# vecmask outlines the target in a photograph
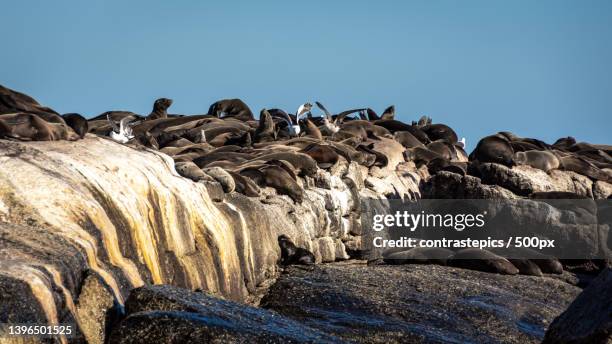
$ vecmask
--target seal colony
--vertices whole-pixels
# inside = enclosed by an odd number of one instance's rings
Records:
[[[551,144],[530,138],[522,138],[506,131],[482,138],[469,156],[465,151],[465,139],[461,139],[453,129],[443,123],[433,123],[431,118],[424,116],[410,124],[398,120],[395,107],[391,105],[379,115],[371,108],[358,108],[332,113],[321,102],[304,102],[293,114],[281,109],[261,109],[257,120],[248,105],[239,99],[223,99],[211,104],[206,114],[187,116],[167,113],[173,102],[168,98],[157,99],[150,114],[142,115],[127,111],[108,111],[87,120],[77,113],[61,115],[26,95],[0,86],[0,139],[29,141],[78,140],[87,134],[102,136],[121,144],[156,150],[174,158],[176,173],[195,182],[218,183],[225,193],[237,192],[265,202],[269,195],[280,195],[300,204],[307,196],[303,189],[311,187],[321,170],[332,170],[342,164],[356,162],[365,174],[394,172],[400,163],[413,163],[425,181],[440,174],[481,177],[486,164],[497,164],[512,168],[524,164],[551,174],[555,170],[573,171],[595,181],[612,182],[612,146],[577,142],[572,137],[562,138]],[[480,251],[445,252],[421,250],[410,252],[392,252],[401,259],[393,262],[439,264],[492,272],[511,274],[521,273],[539,275],[543,272],[560,272],[558,261],[550,257],[529,261],[508,260],[492,252]],[[278,238],[282,254],[282,265],[313,263],[312,253],[293,244],[287,235]],[[532,198],[572,198],[565,195],[539,192],[524,196]]]

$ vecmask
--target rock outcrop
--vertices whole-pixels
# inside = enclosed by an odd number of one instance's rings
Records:
[[[180,288],[159,285],[138,288],[132,291],[126,302],[126,318],[113,329],[109,339],[111,343],[123,344],[132,343],[329,343],[336,343],[340,340],[331,335],[309,328],[299,322],[270,311],[216,298],[200,292],[193,292]]]
[[[297,245],[313,252],[318,262],[348,259],[349,248],[359,244],[359,198],[364,197],[382,197],[366,185],[365,178],[387,187],[390,197],[409,197],[418,193],[418,176],[415,172],[389,173],[381,178],[368,175],[368,170],[341,160],[329,173],[320,169],[314,178],[306,178],[305,201],[298,205],[287,196],[270,194],[257,198],[219,191],[219,184],[206,181],[194,182],[177,174],[172,160],[164,154],[153,150],[122,145],[105,138],[88,135],[85,139],[73,142],[21,142],[0,140],[0,287],[4,292],[0,294],[0,322],[76,323],[86,338],[97,338],[104,324],[112,324],[112,318],[102,314],[111,303],[105,295],[111,295],[119,310],[131,289],[151,284],[170,284],[193,290],[200,289],[232,300],[256,302],[259,289],[277,276],[280,253],[276,238],[281,234],[288,235]],[[95,292],[88,292],[91,280],[89,276],[96,276]],[[98,322],[104,317],[104,322],[93,326],[92,321]]]
[[[563,278],[571,278],[567,272],[564,276],[548,275],[544,277],[499,275],[431,265],[372,265],[352,261],[323,265],[318,265],[311,269],[292,267],[281,276],[262,301],[261,306],[279,313],[313,329],[341,338],[345,342],[360,343],[481,342],[536,343],[541,341],[548,325],[580,292],[579,288],[567,283]]]
[[[602,271],[598,277],[573,301],[566,311],[553,321],[546,333],[543,343],[580,343],[599,344],[612,343],[612,269],[609,268]]]

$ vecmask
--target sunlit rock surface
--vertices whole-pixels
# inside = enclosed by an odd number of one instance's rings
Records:
[[[561,276],[550,275],[545,277],[523,276],[508,276],[433,265],[367,265],[363,262],[351,261],[316,266],[312,268],[291,267],[279,279],[262,301],[261,306],[321,332],[341,338],[342,342],[353,343],[539,343],[544,337],[545,331],[554,318],[561,313],[580,292],[579,288],[566,282],[571,276],[567,273]]]
[[[194,182],[178,175],[170,158],[158,152],[121,145],[104,138],[88,135],[86,139],[73,142],[19,142],[0,140],[0,289],[7,291],[0,294],[0,322],[79,322],[98,317],[95,311],[80,317],[79,299],[86,276],[95,276],[114,299],[119,311],[130,289],[149,284],[170,284],[194,290],[201,289],[232,300],[255,302],[258,288],[277,276],[277,262],[281,256],[276,237],[281,234],[289,235],[296,244],[311,250],[319,262],[346,259],[351,248],[359,247],[360,197],[414,197],[418,195],[419,175],[405,163],[399,165],[399,159],[392,159],[393,166],[373,177],[367,169],[341,160],[330,172],[320,171],[314,181],[304,181],[307,198],[302,204],[296,204],[286,196],[251,198],[235,193],[221,195],[215,185]],[[103,297],[98,307],[105,308],[109,303]],[[89,328],[91,337],[100,329]]]

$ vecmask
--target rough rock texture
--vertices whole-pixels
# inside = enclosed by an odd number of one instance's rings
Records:
[[[334,335],[347,341],[360,343],[475,342],[535,343],[541,341],[548,325],[580,292],[579,288],[569,284],[557,277],[507,276],[446,267],[427,265],[368,265],[349,262],[320,265],[311,268],[291,267],[279,279],[262,301],[261,306],[278,312],[314,329]]]
[[[431,177],[428,181],[423,183],[423,197],[435,199],[451,199],[455,198],[474,199],[513,199],[518,197],[511,192],[497,185],[484,185],[479,178],[468,175],[463,176],[459,174],[445,171],[441,171]]]
[[[396,165],[397,174],[389,166],[381,178],[368,176],[369,170],[342,160],[328,172],[320,170],[315,178],[303,180],[307,200],[297,205],[287,196],[268,195],[253,199],[237,193],[222,194],[217,183],[194,182],[177,174],[172,160],[163,153],[121,145],[105,138],[89,135],[85,139],[74,142],[20,142],[0,140],[0,289],[7,291],[0,294],[0,322],[31,322],[46,323],[71,322],[78,318],[75,304],[90,302],[78,299],[88,271],[98,274],[119,305],[131,289],[149,284],[170,284],[193,290],[200,289],[234,300],[251,301],[260,288],[276,276],[280,250],[277,243],[278,234],[287,234],[297,245],[313,251],[318,262],[347,259],[351,248],[359,249],[360,199],[366,197],[384,197],[366,186],[365,178],[384,186],[389,197],[415,197],[418,193],[419,176],[405,164]],[[100,330],[92,327],[84,330],[93,334]],[[100,318],[100,312],[86,318]]]
[[[79,324],[79,328],[87,342],[91,344],[105,344],[106,334],[117,317],[116,307],[114,298],[110,290],[104,283],[101,278],[94,273],[90,273],[85,279],[78,298],[78,302],[76,309],[77,320]]]
[[[593,183],[588,177],[569,171],[552,170],[549,174],[541,170],[537,169],[525,165],[509,168],[500,164],[484,163],[479,166],[482,182],[486,184],[498,185],[507,189],[520,196],[527,196],[534,192],[558,191],[574,193],[578,195],[593,198]]]
[[[546,334],[544,343],[612,343],[612,269],[608,268],[601,272],[599,276],[594,280],[590,284],[572,303],[566,311],[553,321]]]
[[[307,343],[327,343],[338,342],[337,338],[307,327],[293,320],[280,316],[274,312],[216,298],[203,293],[193,292],[180,288],[159,285],[134,289],[126,302],[127,317],[111,332],[110,343]]]
[[[553,170],[548,174],[540,170],[527,166],[519,166],[511,169],[503,165],[490,163],[484,163],[479,166],[478,171],[480,178],[469,175],[463,176],[450,172],[443,171],[436,174],[430,179],[423,183],[423,198],[445,198],[450,199],[454,198],[475,199],[511,199],[528,196],[532,193],[553,191],[568,192],[574,193],[580,196],[597,199],[605,199],[612,194],[612,185],[602,181],[593,182],[588,178],[574,172],[568,171]]]

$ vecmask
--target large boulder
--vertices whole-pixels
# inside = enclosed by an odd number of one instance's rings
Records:
[[[112,331],[109,342],[121,344],[128,343],[274,343],[325,343],[338,342],[336,338],[305,326],[293,320],[280,316],[274,312],[220,299],[206,294],[165,285],[143,287],[133,290],[126,302],[127,317]]]
[[[535,343],[542,341],[547,325],[579,294],[580,289],[564,281],[570,275],[566,273],[560,277],[548,275],[544,277],[499,275],[455,268],[429,265],[370,265],[351,261],[314,266],[313,270],[292,266],[281,276],[263,299],[260,305],[300,322],[304,325],[341,338],[347,342],[366,343],[473,342],[492,342]]]
[[[612,269],[607,268],[595,279],[588,286],[570,305],[567,310],[553,321],[547,332],[543,343],[586,343],[584,344],[612,343]]]

